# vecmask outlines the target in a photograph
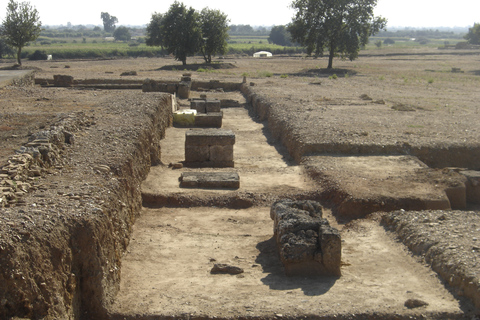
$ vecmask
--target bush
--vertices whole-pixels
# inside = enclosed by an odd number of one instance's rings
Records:
[[[391,45],[395,44],[395,41],[393,39],[389,38],[388,38],[384,40],[384,44],[386,45],[393,44]]]
[[[28,57],[29,60],[47,60],[47,53],[46,55],[45,51],[36,50],[34,53],[29,56]]]

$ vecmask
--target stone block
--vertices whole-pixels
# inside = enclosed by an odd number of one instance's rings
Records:
[[[270,213],[271,217],[274,221],[274,234],[280,259],[284,265],[286,276],[319,276],[323,275],[332,276],[340,276],[341,248],[341,240],[339,231],[329,225],[327,220],[323,218],[323,210],[319,203],[307,200],[301,201],[282,200],[273,204]]]
[[[181,81],[178,86],[178,90],[177,94],[178,98],[183,99],[188,99],[190,95],[190,82],[189,82]]]
[[[235,145],[235,135],[232,130],[216,129],[193,129],[186,132],[186,145],[206,146],[213,145]]]
[[[206,113],[210,113],[219,112],[221,111],[221,101],[217,99],[207,99],[206,102]]]
[[[193,109],[197,111],[197,113],[206,113],[206,102],[205,100],[201,100],[195,99],[197,100],[192,100],[190,104],[190,109]]]
[[[206,162],[210,160],[210,150],[209,146],[185,145],[185,161],[188,162]]]
[[[234,160],[233,157],[233,145],[211,145],[213,146],[209,146],[210,150],[210,161],[217,162],[231,162]]]
[[[221,189],[238,189],[240,186],[240,179],[238,173],[234,172],[185,172],[181,174],[180,182],[180,186],[186,188],[198,188]]]
[[[195,117],[195,125],[196,127],[207,128],[221,128],[222,126],[223,115],[222,111],[217,113],[204,113],[196,114]]]

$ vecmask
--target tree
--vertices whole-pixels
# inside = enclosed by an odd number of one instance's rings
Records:
[[[224,54],[227,50],[227,40],[229,36],[228,33],[229,28],[227,15],[218,10],[208,9],[210,8],[204,8],[200,14],[200,21],[203,41],[200,49],[207,64],[211,63],[213,54]]]
[[[366,45],[370,36],[375,34],[386,26],[386,19],[379,17],[374,17],[373,10],[378,0],[294,0],[291,6],[296,12],[292,22],[288,28],[292,36],[293,40],[305,46],[309,55],[314,53],[315,57],[323,56],[324,51],[327,47],[329,56],[328,69],[333,68],[333,58],[338,55],[343,59],[347,58],[353,60],[357,58],[360,48]]]
[[[176,1],[170,6],[168,11],[163,15],[154,14],[150,23],[147,29],[147,45],[160,45],[166,49],[169,54],[173,54],[176,59],[180,61],[185,65],[187,57],[199,51],[202,40],[201,27],[199,21],[199,14],[192,8],[187,9],[184,4]]]
[[[465,35],[465,39],[471,44],[480,44],[480,23],[474,23],[474,26],[471,28],[469,28],[469,32]]]
[[[110,14],[106,12],[102,12],[101,15],[101,19],[103,20],[104,30],[107,32],[112,32],[114,31],[116,26],[115,25],[118,21],[118,19],[114,16],[110,16]]]
[[[147,26],[146,31],[146,44],[149,46],[159,46],[163,47],[163,39],[162,35],[163,31],[162,29],[163,23],[163,15],[159,13],[153,13],[150,22]]]
[[[41,31],[41,24],[38,11],[27,2],[18,3],[13,0],[11,0],[7,6],[7,11],[5,19],[2,26],[1,33],[5,38],[5,43],[8,45],[17,49],[17,61],[18,65],[21,65],[21,57],[22,49],[28,42],[36,40],[39,36]]]
[[[127,27],[121,26],[117,28],[116,28],[113,34],[114,37],[116,41],[128,41],[131,39],[131,35],[129,30]]]
[[[269,43],[271,43],[283,46],[292,46],[291,37],[291,36],[287,29],[284,25],[279,25],[281,26],[276,26],[272,27],[268,40]]]

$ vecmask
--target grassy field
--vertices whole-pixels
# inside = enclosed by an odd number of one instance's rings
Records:
[[[23,59],[28,58],[37,51],[49,55],[53,55],[54,59],[108,58],[111,57],[147,57],[162,56],[168,54],[159,47],[149,47],[141,40],[126,42],[107,41],[102,38],[52,38],[42,37],[23,49]],[[269,51],[275,54],[303,54],[305,50],[301,47],[286,47],[274,44],[268,43],[268,36],[231,36],[228,42],[228,54],[242,54],[251,55],[255,52],[264,50]],[[433,48],[444,47],[446,43],[453,45],[460,42],[464,39],[435,39],[419,41],[406,38],[390,38],[396,43],[387,45],[383,43],[386,38],[378,37],[372,37],[369,44],[363,50],[369,51],[384,50],[388,48]],[[381,46],[374,45],[381,41]]]

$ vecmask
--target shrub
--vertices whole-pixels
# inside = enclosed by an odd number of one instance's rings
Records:
[[[47,55],[44,51],[37,50],[27,58],[30,60],[45,60],[47,59]]]

